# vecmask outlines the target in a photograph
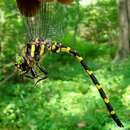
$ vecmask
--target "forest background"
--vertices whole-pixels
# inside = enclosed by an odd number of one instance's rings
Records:
[[[15,57],[19,50],[19,49],[23,47],[25,43],[25,28],[24,23],[17,9],[15,0],[8,1],[6,0],[1,0],[0,3],[0,130],[109,130],[119,130],[119,129],[110,117],[104,104],[98,92],[92,83],[86,75],[79,64],[70,56],[61,54],[48,54],[41,62],[49,72],[49,79],[40,83],[37,87],[34,87],[34,81],[23,79],[15,71],[14,62],[15,64]],[[89,4],[89,1],[83,4],[82,2],[77,0],[72,6],[67,6],[64,24],[65,32],[63,37],[56,37],[57,40],[77,50],[82,55],[101,83],[116,111],[125,126],[122,130],[130,130],[130,59],[129,55],[130,51],[130,0],[92,0]]]

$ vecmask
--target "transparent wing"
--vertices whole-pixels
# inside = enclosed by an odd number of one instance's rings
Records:
[[[54,38],[54,37],[63,35],[64,31],[64,20],[65,16],[66,8],[65,6],[59,3],[55,2],[44,2],[40,5],[39,9],[40,8],[34,16],[30,17],[23,16],[26,28],[27,35],[26,35],[28,40],[30,40],[34,39],[38,37],[50,38]]]

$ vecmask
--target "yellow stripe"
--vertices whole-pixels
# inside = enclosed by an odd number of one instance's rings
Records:
[[[94,73],[90,70],[86,70],[89,75],[92,75]]]
[[[54,50],[56,49],[56,46],[54,45],[53,44],[51,49]]]
[[[31,50],[31,56],[34,57],[35,47],[34,43],[33,45],[32,43]]]
[[[41,47],[40,51],[40,55],[44,54],[45,52],[44,53],[45,45],[42,44]]]
[[[68,50],[65,48],[61,48],[61,52],[66,52]]]
[[[101,85],[97,84],[96,85],[96,86],[98,90],[101,89]]]
[[[80,62],[84,59],[81,57],[76,55],[76,59]]]
[[[61,49],[60,48],[55,52],[59,53]]]
[[[111,111],[110,114],[113,115],[115,114],[115,111]]]
[[[109,103],[109,99],[108,98],[104,98],[104,102],[107,103]]]
[[[69,47],[66,48],[67,53],[70,53],[68,52],[72,49]]]
[[[69,47],[65,48],[61,48],[61,52],[63,52],[70,53],[68,52],[72,49]]]

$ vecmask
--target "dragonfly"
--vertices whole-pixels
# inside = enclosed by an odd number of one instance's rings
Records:
[[[23,0],[17,0],[17,4],[20,11],[24,19],[26,20],[27,32],[29,39],[24,48],[21,55],[16,58],[16,62],[15,64],[16,68],[20,71],[21,75],[31,79],[37,79],[36,84],[48,78],[48,72],[45,68],[45,67],[40,64],[40,61],[43,56],[48,53],[61,53],[65,54],[65,53],[75,58],[81,65],[85,72],[90,78],[96,87],[108,110],[110,115],[115,122],[119,127],[123,127],[123,125],[112,106],[108,97],[102,87],[100,83],[94,74],[94,73],[90,68],[87,63],[81,55],[75,50],[69,47],[64,45],[63,43],[55,41],[48,39],[45,38],[49,36],[48,33],[48,29],[50,29],[50,22],[46,20],[51,19],[54,23],[54,16],[52,20],[52,16],[58,15],[59,16],[63,13],[60,11],[61,14],[58,14],[59,12],[57,12],[53,9],[63,9],[63,6],[66,5],[70,4],[74,1],[72,0],[57,0],[56,5],[54,0],[29,0],[31,1]],[[55,8],[51,8],[53,3]],[[42,76],[39,72],[43,73],[43,75]],[[61,5],[59,7],[58,3],[59,4]],[[60,25],[60,22],[57,24]],[[38,68],[39,70],[38,72],[37,70]]]

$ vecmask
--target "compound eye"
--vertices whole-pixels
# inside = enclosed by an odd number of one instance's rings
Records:
[[[23,57],[16,55],[16,64],[15,65],[17,66],[23,63],[24,60]]]

